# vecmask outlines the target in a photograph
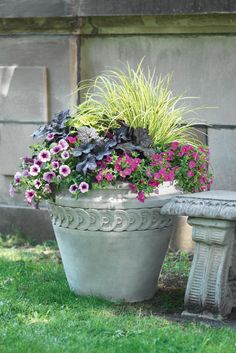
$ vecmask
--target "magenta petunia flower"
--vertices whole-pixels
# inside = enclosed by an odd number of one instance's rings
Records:
[[[35,191],[32,189],[28,190],[26,190],[25,193],[25,201],[27,201],[27,203],[31,204],[33,199],[35,196]]]
[[[179,142],[175,141],[173,143],[172,141],[171,147],[173,151],[176,151],[177,150],[179,146]]]
[[[73,144],[77,142],[77,136],[69,136],[65,139],[71,144]]]
[[[88,192],[89,188],[89,184],[85,182],[81,182],[79,185],[79,189],[81,193],[84,193]]]
[[[71,170],[69,166],[65,165],[61,165],[59,169],[60,176],[61,175],[65,177],[68,176],[71,172]]]
[[[55,145],[55,146],[51,148],[50,152],[53,154],[57,154],[62,151],[62,149],[61,145]]]
[[[39,173],[41,169],[40,168],[37,164],[34,164],[34,165],[30,167],[29,175],[30,174],[32,176],[37,176]]]
[[[137,188],[135,184],[130,183],[128,186],[131,191],[133,192],[137,192]]]
[[[105,176],[106,180],[108,181],[112,181],[114,177],[113,174],[112,174],[108,172],[107,172]]]
[[[41,185],[42,185],[41,181],[39,179],[35,179],[37,180],[34,180],[34,185],[36,189],[40,189]]]
[[[99,182],[103,180],[103,177],[102,172],[100,172],[95,176],[97,177],[95,177],[98,182]]]
[[[44,180],[49,183],[51,183],[53,178],[55,177],[55,173],[51,171],[49,172],[45,172],[43,175],[43,180]]]
[[[112,161],[112,157],[108,155],[105,160],[108,164],[109,163]]]
[[[52,141],[53,140],[55,135],[53,133],[49,133],[46,138],[48,141]]]
[[[71,185],[69,189],[69,192],[73,194],[76,193],[79,188],[78,184],[76,183],[75,183]]]
[[[188,172],[187,170],[187,176],[189,177],[193,177],[194,176],[194,172],[189,170]]]
[[[189,164],[189,168],[192,169],[196,167],[196,162],[194,161],[190,161]]]
[[[42,162],[46,162],[50,161],[51,157],[51,155],[49,151],[47,150],[42,150],[38,155],[38,160],[40,160]]]
[[[67,151],[63,151],[61,154],[62,159],[67,160],[70,156],[69,152]]]
[[[20,184],[21,179],[21,175],[22,176],[20,172],[16,172],[15,177],[14,175],[14,180],[15,184]]]
[[[137,198],[140,202],[144,203],[145,200],[145,196],[144,191],[140,191],[137,196]]]
[[[58,144],[59,145],[61,146],[62,150],[67,150],[69,146],[69,145],[66,140],[62,139],[61,139]]]
[[[51,163],[52,169],[56,170],[57,169],[58,169],[60,165],[59,163],[60,162],[56,160],[52,160]]]
[[[155,180],[151,179],[153,180],[149,180],[148,185],[152,187],[158,187],[159,186],[159,182]]]

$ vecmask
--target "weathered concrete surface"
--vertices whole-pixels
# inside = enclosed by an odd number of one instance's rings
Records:
[[[236,148],[236,129],[218,129],[220,130],[208,128],[208,140],[211,154],[210,155],[210,160],[213,170],[215,177],[214,182],[211,188],[217,189],[236,190],[236,177],[235,179],[236,171],[236,156],[235,152]],[[227,106],[227,98],[225,103]]]
[[[182,92],[191,97],[201,97],[191,101],[192,105],[198,106],[209,107],[198,111],[197,115],[192,117],[203,122],[214,124],[235,124],[236,113],[235,112],[235,98],[236,82],[233,77],[236,71],[236,63],[235,59],[236,51],[236,37],[232,36],[191,36],[187,37],[167,36],[136,36],[98,37],[82,39],[81,54],[81,68],[82,78],[93,77],[106,68],[117,67],[121,67],[122,63],[129,62],[131,66],[136,66],[145,56],[144,66],[148,66],[156,69],[157,74],[165,75],[168,73],[173,73],[173,81],[172,85],[176,92]],[[227,103],[225,98],[227,95]]]
[[[189,195],[180,195],[173,198],[161,208],[161,214],[166,215],[180,215],[189,216],[188,222],[193,228],[192,237],[195,242],[194,252],[194,256],[185,295],[185,310],[182,315],[211,319],[221,320],[230,314],[233,308],[236,308],[236,238],[235,234],[236,224],[236,192],[222,191],[211,191]]]
[[[20,163],[20,158],[27,155],[29,156],[31,152],[28,146],[32,144],[33,140],[31,136],[32,132],[36,130],[37,125],[29,124],[23,126],[22,124],[6,124],[0,123],[0,171],[1,175],[14,175]]]
[[[102,16],[106,15],[110,16],[127,15],[133,15],[174,14],[172,15],[181,14],[212,13],[229,13],[236,12],[236,6],[234,2],[230,0],[211,1],[193,0],[171,0],[167,1],[155,0],[157,1],[149,0],[131,0],[127,2],[126,0],[68,0],[39,0],[1,0],[0,9],[0,17],[40,17],[73,16],[76,14],[79,16]]]
[[[0,225],[0,233],[5,234],[14,234],[19,232],[22,236],[32,240],[36,240],[38,242],[42,242],[46,240],[55,239],[53,230],[47,209],[35,210],[29,207],[19,207],[12,206],[0,205],[0,212],[1,216]]]
[[[1,37],[0,44],[0,60],[1,66],[10,66],[14,65],[22,67],[33,67],[42,66],[48,69],[49,110],[49,114],[57,112],[63,109],[69,105],[75,103],[75,98],[70,97],[71,92],[74,90],[76,84],[77,74],[77,68],[75,64],[77,59],[77,47],[75,38],[68,36],[20,36],[18,37]],[[25,85],[24,79],[21,83],[19,80],[18,85]],[[37,91],[35,91],[35,95],[37,98]]]
[[[33,122],[48,122],[48,92],[47,71],[45,67],[28,67],[6,66],[0,66],[0,102],[1,112],[0,117],[1,121],[10,121]]]
[[[170,249],[174,251],[176,251],[180,249],[186,252],[192,252],[194,247],[194,244],[192,240],[192,228],[187,222],[187,217],[182,216],[178,216],[175,221],[175,225],[171,239],[170,244]]]

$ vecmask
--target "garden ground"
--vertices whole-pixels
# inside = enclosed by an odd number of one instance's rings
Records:
[[[69,291],[58,250],[54,242],[33,246],[18,237],[1,237],[0,248],[0,353],[181,353],[236,353],[236,332],[233,327],[233,321],[217,324],[183,321],[180,314],[183,308],[183,297],[192,257],[183,253],[169,253],[165,260],[157,294],[153,300],[135,304],[114,303],[91,297],[78,297]]]

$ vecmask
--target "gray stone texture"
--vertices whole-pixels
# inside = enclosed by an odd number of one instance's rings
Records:
[[[215,177],[214,182],[211,188],[217,189],[236,190],[236,177],[235,179],[236,171],[236,156],[235,152],[236,148],[236,129],[216,129],[208,128],[208,140],[210,148],[210,160],[211,164]],[[224,103],[227,105],[227,102]]]
[[[45,67],[28,67],[6,66],[0,66],[0,101],[1,111],[0,120],[8,121],[34,122],[38,121],[42,123],[43,121],[48,122],[48,94],[47,75],[47,71]]]
[[[156,70],[157,74],[165,75],[168,73],[173,73],[173,77],[172,86],[176,93],[182,93],[188,97],[201,97],[187,101],[194,106],[200,106],[203,108],[190,117],[203,123],[214,124],[234,124],[236,116],[235,109],[235,97],[236,83],[234,79],[234,74],[236,70],[236,63],[234,59],[236,54],[236,37],[232,36],[188,36],[184,37],[178,36],[160,36],[156,35],[150,36],[140,36],[97,37],[86,38],[82,40],[81,56],[81,66],[82,78],[93,77],[107,68],[116,67],[121,67],[123,63],[129,62],[131,66],[136,66],[145,56],[144,65]],[[227,95],[227,104],[225,98]]]
[[[54,234],[49,215],[48,211],[45,207],[40,210],[37,210],[27,207],[0,205],[0,212],[1,216],[0,225],[0,233],[5,234],[15,234],[17,233],[30,240],[34,240],[40,243],[46,240],[50,240],[55,239]]]
[[[229,13],[236,12],[236,6],[234,0],[213,0],[209,1],[197,0],[178,0],[180,1],[172,0],[167,1],[157,0],[128,0],[98,0],[39,0],[2,0],[0,6],[0,17],[47,17],[70,16],[102,16],[106,15],[110,16],[125,15],[140,15],[144,14],[148,15],[159,14],[165,15],[170,14],[176,15],[177,14],[216,13]]]

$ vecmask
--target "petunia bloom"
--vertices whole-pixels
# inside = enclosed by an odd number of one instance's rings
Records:
[[[69,145],[66,140],[62,139],[61,139],[58,144],[60,147],[61,145],[62,150],[67,150],[69,146]]]
[[[42,184],[42,183],[39,179],[35,179],[37,180],[34,180],[34,185],[36,189],[40,189],[40,188]]]
[[[67,151],[63,151],[61,154],[62,159],[67,160],[70,156],[69,152]]]
[[[81,182],[79,185],[79,189],[81,193],[84,193],[88,192],[89,188],[89,184],[85,182]]]
[[[60,176],[61,175],[65,177],[68,176],[71,172],[71,170],[69,166],[65,165],[61,165],[59,169]]]
[[[16,185],[19,184],[20,184],[21,178],[21,173],[20,172],[16,172],[15,176],[14,177],[14,181]]]
[[[76,193],[79,188],[78,184],[76,183],[72,184],[69,188],[69,192],[73,194]]]
[[[26,190],[25,193],[25,199],[27,202],[27,203],[31,204],[33,199],[35,196],[35,191],[32,189],[28,190]]]
[[[50,161],[51,157],[51,155],[49,151],[47,150],[41,150],[43,151],[39,152],[38,156],[38,160],[42,162],[46,162]]]
[[[55,173],[51,171],[49,172],[45,172],[43,175],[43,180],[44,180],[49,183],[51,183],[53,178],[55,177]]]
[[[30,171],[29,172],[31,176],[37,176],[39,173],[41,169],[40,168],[37,164],[34,164],[34,165],[30,167]]]

